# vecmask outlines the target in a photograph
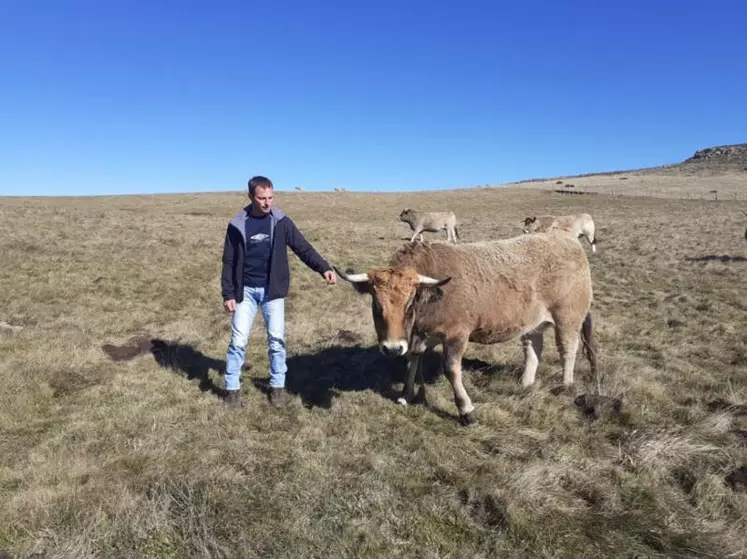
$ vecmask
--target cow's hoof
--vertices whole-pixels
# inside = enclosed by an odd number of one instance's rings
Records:
[[[460,421],[464,426],[468,426],[473,425],[477,423],[477,418],[475,410],[473,410],[466,414],[460,415]]]
[[[406,406],[408,405],[407,401],[404,397],[400,397],[397,399],[397,403],[401,405]]]

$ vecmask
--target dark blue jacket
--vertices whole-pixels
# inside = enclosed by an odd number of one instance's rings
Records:
[[[271,221],[270,234],[271,252],[270,267],[267,290],[265,296],[269,300],[286,297],[290,287],[290,277],[287,250],[288,246],[311,269],[321,274],[333,268],[318,254],[297,228],[293,221],[278,208],[272,207],[270,214]],[[238,303],[243,300],[244,284],[244,264],[246,256],[245,221],[252,206],[247,206],[229,222],[224,243],[221,285],[223,301],[233,299]]]

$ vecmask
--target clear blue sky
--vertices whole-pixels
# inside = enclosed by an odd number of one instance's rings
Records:
[[[507,182],[526,178],[622,169],[678,162],[704,146],[747,142],[747,1],[728,0],[710,3],[685,0],[567,1],[334,1],[201,2],[144,0],[0,0],[0,195],[67,195],[241,190],[254,173],[269,176],[279,189],[286,189],[417,190]]]

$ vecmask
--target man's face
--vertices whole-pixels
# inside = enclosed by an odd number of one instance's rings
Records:
[[[256,213],[268,214],[271,210],[273,199],[273,188],[258,186],[255,190],[254,196],[249,196]]]

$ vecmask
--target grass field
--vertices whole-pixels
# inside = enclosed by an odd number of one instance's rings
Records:
[[[403,364],[378,354],[368,299],[343,282],[330,286],[291,255],[292,285],[286,308],[290,390],[297,396],[285,409],[271,408],[263,391],[269,370],[261,316],[251,336],[243,385],[244,410],[232,414],[218,396],[230,320],[222,309],[219,282],[221,249],[227,221],[246,202],[242,193],[54,199],[5,198],[0,203],[0,547],[15,557],[415,557],[722,558],[747,556],[747,275],[746,220],[732,201],[558,195],[537,189],[484,189],[414,194],[276,193],[276,201],[329,262],[360,271],[385,262],[410,234],[395,218],[404,207],[457,212],[461,242],[518,236],[525,215],[589,211],[597,221],[598,253],[590,255],[595,295],[593,315],[600,362],[600,378],[589,379],[587,362],[579,357],[574,389],[557,391],[562,376],[552,334],[548,336],[535,387],[523,391],[516,376],[522,361],[521,343],[469,347],[464,383],[476,406],[479,423],[467,429],[459,424],[450,386],[443,375],[431,374],[427,405],[399,406],[392,400],[401,388]],[[585,414],[573,400],[586,391],[621,400],[622,410]]]

